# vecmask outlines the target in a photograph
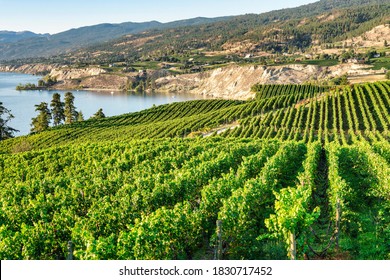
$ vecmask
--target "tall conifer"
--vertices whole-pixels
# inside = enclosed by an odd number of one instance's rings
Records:
[[[74,96],[71,92],[67,92],[65,95],[65,104],[64,108],[65,120],[65,124],[69,124],[73,123],[77,121],[77,116],[78,114],[74,105]]]
[[[63,102],[61,102],[61,98],[60,94],[56,93],[54,93],[53,96],[53,98],[50,105],[51,107],[52,116],[53,120],[53,125],[56,126],[60,124],[64,121],[65,121],[65,116],[64,109],[65,103]]]

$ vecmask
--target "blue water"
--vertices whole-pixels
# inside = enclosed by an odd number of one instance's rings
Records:
[[[188,100],[202,99],[202,96],[187,94],[167,94],[161,93],[145,94],[133,94],[117,92],[113,93],[107,92],[79,91],[71,91],[75,97],[75,105],[78,111],[82,111],[85,119],[89,118],[101,108],[106,116],[111,116],[138,111],[152,107],[154,105],[159,105]],[[31,127],[31,119],[37,115],[35,111],[35,105],[45,102],[50,104],[53,93],[57,92],[61,94],[62,102],[66,91],[49,91],[45,90],[41,91],[18,91],[15,89],[18,84],[35,83],[41,78],[37,76],[13,73],[0,73],[0,101],[16,117],[9,122],[10,126],[20,131],[15,136],[29,134]]]

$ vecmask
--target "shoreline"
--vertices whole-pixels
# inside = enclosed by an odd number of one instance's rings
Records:
[[[366,65],[347,63],[328,67],[295,64],[279,66],[268,66],[250,65],[244,66],[232,65],[212,70],[206,72],[164,76],[155,80],[156,92],[180,94],[185,93],[204,98],[240,100],[247,100],[254,97],[250,87],[255,84],[301,84],[310,82],[315,84],[325,82],[337,77],[347,75],[352,84],[363,82],[362,75],[370,75],[373,81],[385,80],[383,70],[366,69]],[[76,90],[115,93],[135,93],[135,91],[124,90],[133,81],[144,77],[145,72],[126,75],[115,73],[109,73],[98,67],[93,66],[81,69],[72,68],[68,66],[54,65],[31,64],[19,66],[0,65],[0,71],[10,73],[10,72],[37,75],[44,69],[50,70],[48,76],[55,79],[59,82],[46,90],[78,91]],[[153,92],[150,89],[144,92]]]

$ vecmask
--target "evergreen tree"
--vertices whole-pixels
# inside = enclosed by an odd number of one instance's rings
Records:
[[[19,131],[15,129],[8,126],[7,123],[14,117],[10,112],[10,110],[9,110],[4,107],[2,102],[0,102],[0,141],[3,140],[8,139],[13,137],[14,132],[18,132]],[[4,114],[4,118],[3,116]]]
[[[47,130],[49,127],[50,122],[51,118],[51,113],[48,107],[48,103],[43,102],[40,104],[34,106],[36,107],[35,111],[39,112],[38,116],[34,118],[32,118],[32,122],[31,126],[32,126],[31,132],[41,132]]]
[[[85,120],[84,117],[83,113],[81,112],[83,111],[79,111],[77,114],[77,122],[80,122]]]
[[[65,124],[69,124],[74,123],[77,119],[77,114],[76,108],[74,105],[74,97],[72,93],[71,92],[67,92],[65,95],[65,103],[64,110],[65,120]]]
[[[64,106],[65,106],[64,102],[61,102],[61,98],[60,94],[56,93],[54,93],[53,96],[53,98],[50,105],[51,107],[52,116],[53,120],[53,125],[56,126],[60,124],[64,121],[65,121]]]
[[[97,119],[105,118],[105,114],[103,113],[103,109],[101,108],[90,118]]]

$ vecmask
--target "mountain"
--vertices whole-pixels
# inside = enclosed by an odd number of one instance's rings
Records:
[[[0,60],[6,60],[35,57],[46,57],[60,54],[69,51],[99,43],[106,42],[125,35],[139,33],[149,29],[161,30],[168,28],[176,28],[184,26],[192,26],[200,24],[212,23],[225,20],[229,17],[209,18],[202,18],[197,18],[166,23],[162,23],[154,21],[139,23],[128,22],[117,24],[111,24],[107,23],[73,29],[53,35],[40,35],[29,32],[18,33],[14,32],[8,32],[0,33]]]
[[[0,31],[0,44],[7,43],[13,43],[32,38],[39,38],[48,36],[48,34],[38,34],[28,31],[19,32],[7,31]]]
[[[390,18],[390,2],[383,0],[349,0],[345,1],[333,0],[323,0],[318,2],[295,8],[286,9],[259,14],[251,14],[233,17],[224,21],[199,25],[173,28],[166,30],[151,30],[130,36],[125,36],[110,42],[90,47],[72,55],[78,61],[89,63],[111,63],[115,61],[128,61],[149,60],[162,61],[181,60],[185,55],[194,50],[214,53],[219,52],[223,55],[241,55],[251,53],[262,55],[261,53],[273,54],[294,53],[325,44],[333,45],[347,39],[359,36],[379,25],[388,23]],[[91,52],[95,55],[90,58]]]
[[[239,54],[267,52],[272,54],[277,53],[304,51],[315,44],[333,43],[359,36],[378,25],[388,23],[390,18],[390,5],[388,0],[322,0],[317,2],[294,8],[285,9],[259,14],[250,14],[232,17],[208,18],[199,18],[177,21],[165,24],[155,21],[140,23],[102,24],[74,29],[50,36],[27,39],[13,43],[0,43],[0,60],[11,60],[25,58],[50,57],[71,52],[70,57],[75,58],[72,62],[101,63],[120,61],[136,61],[140,59],[154,59],[167,54],[181,54],[196,49],[206,51],[227,51],[233,53],[238,50]]]

